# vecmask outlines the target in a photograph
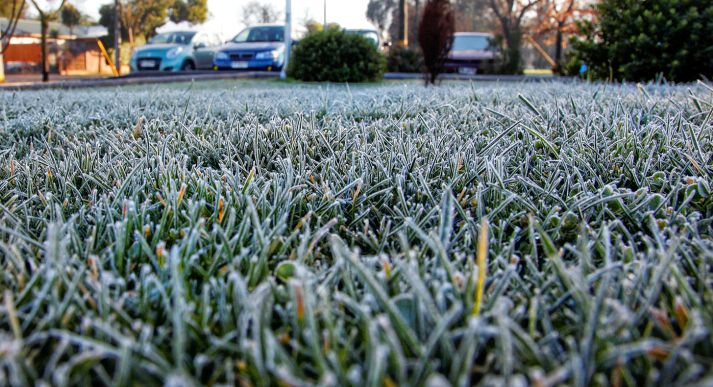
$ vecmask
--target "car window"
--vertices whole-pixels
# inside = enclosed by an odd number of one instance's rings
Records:
[[[490,47],[489,36],[457,35],[454,39],[452,47],[452,50],[456,51],[473,50],[486,50]]]
[[[376,44],[378,45],[379,41],[379,37],[376,31],[365,31],[361,33],[360,34],[360,35],[366,38],[371,40]]]
[[[365,38],[373,42],[373,44],[378,46],[379,42],[379,37],[377,32],[376,31],[364,30],[344,30],[348,33],[351,33],[356,34]]]
[[[232,41],[236,43],[255,42],[284,42],[284,28],[277,26],[267,26],[265,27],[253,27],[244,30],[234,37]]]
[[[165,33],[162,33],[156,36],[149,40],[149,44],[189,44],[196,33],[194,32],[169,32]]]

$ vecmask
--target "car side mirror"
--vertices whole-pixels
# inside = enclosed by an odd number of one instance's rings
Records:
[[[201,49],[206,47],[206,44],[202,42],[200,42],[195,44],[194,45],[194,49]]]

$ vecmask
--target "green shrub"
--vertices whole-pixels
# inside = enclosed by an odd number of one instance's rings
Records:
[[[396,46],[391,48],[387,56],[387,68],[389,72],[414,73],[421,73],[423,66],[423,59],[422,55],[419,51],[400,46]]]
[[[335,28],[331,28],[327,30],[310,33],[294,48],[288,68],[288,75],[301,81],[334,82],[363,82],[380,80],[383,76],[385,65],[384,57],[370,40],[356,34],[349,34]]]
[[[502,74],[523,74],[523,63],[521,50],[522,42],[522,32],[518,30],[511,31],[511,41],[509,46],[502,34],[497,34],[491,41],[491,45],[497,49],[498,54],[495,63],[488,68],[486,72]]]
[[[575,39],[572,43],[577,60],[586,63],[593,78],[605,78],[632,81],[652,80],[662,76],[671,81],[683,82],[696,80],[702,76],[709,77],[713,76],[713,2],[694,0],[603,0],[594,7],[599,16],[597,22],[583,22],[580,26],[585,39]]]
[[[579,76],[584,74],[580,74],[581,67],[583,62],[579,56],[573,51],[570,51],[564,55],[564,62],[561,68],[562,75],[569,76]]]

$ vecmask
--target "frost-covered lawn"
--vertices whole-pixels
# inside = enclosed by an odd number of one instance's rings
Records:
[[[608,86],[577,84],[449,84],[427,89],[416,83],[344,87],[220,82],[142,88],[0,93],[0,288],[5,295],[0,310],[0,384],[156,385],[165,381],[189,384],[297,385],[310,384],[369,386],[469,384],[614,385],[713,383],[713,201],[711,193],[713,162],[713,91],[705,86]]]

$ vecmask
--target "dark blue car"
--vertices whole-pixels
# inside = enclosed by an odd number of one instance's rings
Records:
[[[213,62],[215,70],[247,70],[280,71],[284,65],[285,37],[285,27],[281,25],[260,25],[244,29],[230,41],[221,47],[215,55]]]

